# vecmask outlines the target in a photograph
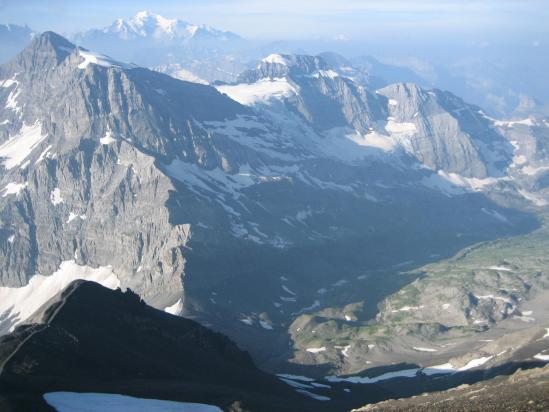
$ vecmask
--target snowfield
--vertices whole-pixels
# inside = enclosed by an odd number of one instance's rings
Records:
[[[3,164],[6,169],[11,169],[21,164],[32,152],[47,136],[41,134],[42,126],[38,121],[31,125],[24,124],[18,134],[12,137],[2,145],[0,147],[0,158],[5,158]]]
[[[58,412],[145,412],[223,412],[220,408],[212,405],[151,399],[145,399],[116,394],[92,393],[60,392],[51,392],[43,395],[46,402]]]
[[[100,54],[89,51],[79,50],[79,55],[85,60],[78,64],[78,69],[86,69],[89,64],[93,64],[104,67],[112,67],[119,68],[128,69],[136,67],[135,65],[131,65],[119,62],[105,55]]]
[[[17,183],[11,182],[6,185],[3,191],[2,197],[5,197],[9,195],[16,195],[16,196],[24,189],[28,186],[28,183]]]
[[[259,103],[268,103],[269,100],[274,99],[279,99],[291,96],[298,93],[297,89],[284,78],[279,78],[275,79],[263,79],[251,84],[225,85],[216,87],[218,91],[225,94],[234,100],[244,105],[253,105]]]

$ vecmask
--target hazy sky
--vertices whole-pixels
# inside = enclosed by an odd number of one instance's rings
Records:
[[[105,26],[118,17],[127,18],[144,9],[169,17],[175,17],[194,23],[203,23],[219,28],[233,31],[250,39],[273,39],[338,38],[358,41],[373,37],[434,37],[442,35],[474,39],[480,43],[500,38],[521,37],[533,42],[546,42],[549,37],[549,0],[543,0],[384,0],[224,0],[159,0],[155,1],[105,0],[79,1],[53,0],[0,0],[0,22],[26,24],[37,31],[52,30],[64,33]]]

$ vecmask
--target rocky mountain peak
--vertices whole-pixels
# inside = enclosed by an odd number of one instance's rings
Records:
[[[273,79],[277,78],[290,77],[296,80],[303,77],[318,77],[323,76],[334,77],[338,75],[325,60],[318,56],[279,54],[272,54],[262,59],[256,69],[244,72],[239,77],[237,82],[253,82],[262,79]]]
[[[73,52],[76,46],[63,37],[51,31],[47,31],[35,37],[31,43],[20,53],[16,59],[18,64],[22,69],[37,70],[49,69],[61,63],[67,56]]]

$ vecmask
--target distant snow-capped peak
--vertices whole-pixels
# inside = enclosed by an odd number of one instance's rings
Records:
[[[231,33],[219,30],[203,25],[196,25],[177,19],[171,19],[146,11],[141,11],[127,21],[121,18],[117,19],[108,27],[103,30],[106,33],[119,34],[123,39],[143,38],[191,39],[200,33],[205,33],[211,36],[221,38],[229,36],[237,36]]]

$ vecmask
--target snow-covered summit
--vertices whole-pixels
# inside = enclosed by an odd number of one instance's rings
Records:
[[[270,55],[262,59],[262,62],[267,63],[273,64],[288,65],[288,60],[287,62],[286,58],[279,54],[270,54]]]
[[[143,38],[149,38],[167,40],[184,40],[193,38],[197,36],[204,35],[221,39],[238,36],[225,31],[215,29],[205,25],[195,25],[176,18],[172,19],[147,11],[141,11],[127,20],[120,18],[116,19],[111,25],[100,31],[105,34],[113,34],[124,40]]]

